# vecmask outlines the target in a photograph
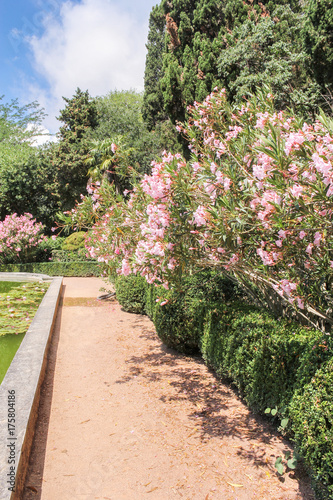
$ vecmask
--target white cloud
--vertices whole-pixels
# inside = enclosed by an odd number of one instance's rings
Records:
[[[42,126],[37,126],[30,124],[29,123],[26,129],[29,132],[34,132],[34,136],[31,140],[31,144],[34,146],[40,146],[45,144],[49,142],[56,142],[58,138],[52,135],[51,135],[49,130]]]
[[[50,117],[45,120],[45,126],[53,131],[58,128],[59,123],[53,117],[65,106],[61,96],[71,97],[78,86],[83,90],[88,89],[91,96],[107,94],[110,90],[134,89],[142,90],[146,50],[145,45],[147,39],[148,21],[143,24],[138,21],[129,13],[121,11],[114,2],[106,0],[84,0],[80,3],[65,2],[61,7],[60,18],[56,19],[47,18],[42,36],[33,36],[28,40],[32,53],[35,69],[47,84],[42,86],[30,83],[30,94],[32,99],[37,99],[45,108]]]

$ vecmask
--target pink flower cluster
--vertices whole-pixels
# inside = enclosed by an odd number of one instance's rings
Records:
[[[32,249],[36,247],[42,241],[47,238],[42,235],[43,225],[37,222],[30,213],[19,216],[15,213],[11,215],[7,215],[3,221],[0,221],[0,262],[7,263],[18,261],[27,261],[27,258]]]

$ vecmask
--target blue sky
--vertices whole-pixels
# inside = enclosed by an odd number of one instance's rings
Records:
[[[153,0],[0,0],[0,96],[5,95],[4,102],[18,98],[21,105],[37,100],[45,109],[48,115],[43,124],[50,132],[55,133],[61,124],[55,118],[64,104],[61,96],[72,97],[77,87],[89,91],[92,96],[103,95],[113,90],[143,89],[143,79],[149,16],[152,7],[160,2]]]

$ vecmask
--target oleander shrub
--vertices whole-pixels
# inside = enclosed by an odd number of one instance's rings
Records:
[[[141,314],[145,314],[146,310],[144,305],[146,304],[145,299],[147,283],[143,277],[132,274],[128,276],[119,276],[113,280],[116,292],[116,296],[118,301],[125,311],[133,313]]]
[[[316,494],[316,498],[323,500],[333,498],[333,376],[333,358],[331,357],[314,375],[307,384],[297,390],[290,404],[290,424],[293,432],[296,445],[299,451],[312,470],[312,476],[314,480],[314,487]]]
[[[44,225],[36,221],[31,214],[27,213],[19,216],[15,213],[5,217],[3,221],[0,221],[0,264],[23,263],[35,260],[38,245],[46,238],[43,234]]]

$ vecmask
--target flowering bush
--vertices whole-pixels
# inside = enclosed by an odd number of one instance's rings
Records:
[[[5,264],[5,263],[26,262],[31,261],[36,250],[37,245],[46,239],[46,237],[42,235],[43,225],[37,222],[30,213],[19,216],[15,213],[11,215],[7,215],[3,221],[0,221],[0,263]]]
[[[223,90],[211,93],[202,104],[195,103],[189,110],[189,122],[177,128],[188,140],[192,156],[188,162],[178,154],[164,153],[161,160],[153,163],[151,176],[146,174],[125,200],[109,193],[108,204],[93,227],[87,240],[88,253],[121,274],[140,273],[151,283],[160,284],[167,288],[185,270],[195,267],[214,267],[245,282],[251,282],[264,289],[270,289],[305,314],[315,313],[331,322],[333,262],[332,248],[333,140],[333,123],[322,114],[314,123],[309,124],[289,113],[275,110],[272,95],[265,91],[232,109]],[[103,198],[103,187],[93,194]]]

